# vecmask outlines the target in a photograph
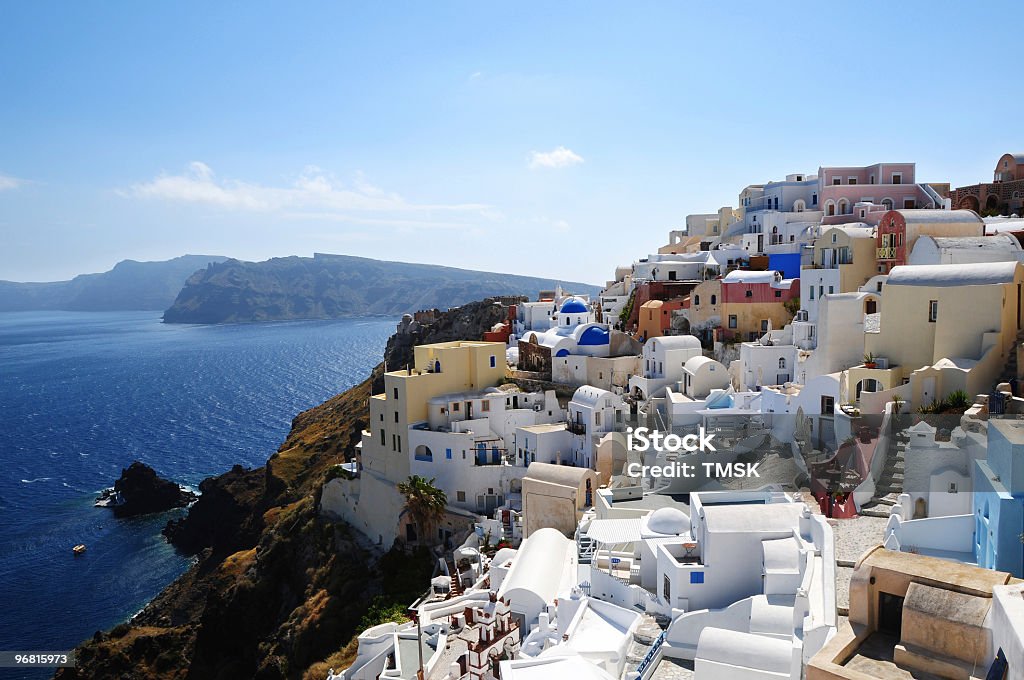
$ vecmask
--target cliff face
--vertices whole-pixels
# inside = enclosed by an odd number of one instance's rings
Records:
[[[0,311],[60,310],[81,311],[162,310],[171,304],[186,281],[192,274],[213,262],[221,262],[227,258],[218,256],[187,255],[165,261],[153,262],[121,261],[109,272],[80,275],[69,281],[38,283],[23,283],[0,281]]]
[[[178,548],[197,557],[195,566],[169,586],[132,621],[95,636],[76,650],[77,668],[59,670],[57,679],[157,678],[182,679],[253,678],[272,680],[323,679],[330,665],[339,670],[354,659],[354,636],[368,624],[367,611],[382,609],[381,603],[408,604],[427,588],[433,562],[426,556],[378,555],[343,524],[326,521],[318,515],[320,489],[334,465],[348,458],[366,423],[372,381],[382,375],[382,364],[367,381],[294,418],[289,436],[264,467],[250,470],[238,466],[201,484],[202,495],[182,520],[170,523],[164,532]],[[435,322],[391,338],[387,348],[388,366],[395,366],[411,355],[413,344],[478,337],[508,313],[489,300],[439,315]]]
[[[538,290],[554,287],[555,281],[530,277],[474,271],[446,267],[381,261],[357,257],[317,254],[313,258],[287,257],[255,263],[232,260],[213,265],[189,278],[174,303],[163,315],[166,323],[218,323],[275,320],[333,318],[370,314],[395,315],[420,309],[445,308],[463,304],[482,296],[532,295]],[[576,292],[596,293],[596,287],[583,284],[569,284]]]

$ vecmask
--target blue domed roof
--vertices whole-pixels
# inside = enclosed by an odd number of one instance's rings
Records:
[[[589,311],[583,301],[575,297],[569,297],[563,304],[559,312],[564,314],[568,313],[586,313]]]
[[[557,351],[555,355],[557,357],[562,357],[569,356],[570,353],[568,349],[564,348],[562,348]]]
[[[598,326],[592,326],[583,331],[579,338],[578,345],[608,345],[610,336],[609,331]]]

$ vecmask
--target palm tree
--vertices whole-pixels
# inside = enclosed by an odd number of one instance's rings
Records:
[[[398,483],[397,489],[405,498],[405,508],[409,512],[416,527],[420,542],[424,544],[428,543],[432,534],[430,530],[433,524],[444,516],[447,506],[447,497],[444,491],[434,486],[435,478],[427,479],[418,475],[411,475],[407,481]]]

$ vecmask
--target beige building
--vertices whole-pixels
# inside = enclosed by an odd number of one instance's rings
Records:
[[[355,478],[338,477],[325,484],[320,507],[324,513],[342,519],[385,548],[391,546],[403,525],[404,499],[395,486],[410,476],[409,425],[429,419],[427,411],[430,399],[441,395],[479,390],[497,385],[505,375],[505,344],[496,342],[454,341],[414,347],[414,366],[384,374],[384,393],[371,396],[369,400],[369,422],[359,445],[359,472]],[[471,408],[468,402],[458,408]],[[465,413],[467,418],[473,418],[475,414]]]
[[[567,537],[574,536],[576,528],[586,509],[592,506],[598,483],[597,473],[588,468],[532,462],[522,482],[523,516],[523,537],[528,538],[532,533],[545,528],[554,528]]]
[[[700,283],[690,293],[688,303],[684,302],[684,314],[689,322],[690,332],[702,330],[720,325],[722,316],[722,279],[712,279]]]
[[[414,367],[384,373],[385,392],[370,397],[370,420],[362,439],[362,464],[364,469],[369,469],[394,482],[404,481],[409,475],[408,426],[427,419],[427,409],[430,398],[446,394],[472,391],[498,385],[505,375],[505,345],[497,342],[454,341],[414,347]],[[475,415],[467,412],[466,419],[472,419]]]
[[[951,561],[909,553],[889,551],[879,546],[860,557],[850,582],[848,623],[841,626],[836,634],[808,663],[806,675],[808,680],[864,680],[868,678],[906,678],[927,677],[968,679],[984,677],[994,657],[992,619],[993,591],[1020,582],[1008,574]],[[1010,668],[1008,678],[1021,677],[1021,668]]]
[[[914,408],[940,400],[953,391],[963,390],[972,396],[992,389],[1016,343],[1022,320],[1022,285],[1024,281],[1024,267],[1016,261],[973,264],[904,266],[893,269],[883,289],[878,326],[865,334],[865,351],[876,359],[875,369],[860,365],[849,370],[845,389],[850,401],[863,390],[884,391],[910,383],[908,393],[903,395]]]
[[[800,277],[800,307],[808,313],[807,321],[816,322],[822,302],[826,296],[857,292],[877,273],[878,266],[876,258],[876,234],[874,228],[862,223],[853,223],[829,227],[814,242],[811,265],[802,267]]]

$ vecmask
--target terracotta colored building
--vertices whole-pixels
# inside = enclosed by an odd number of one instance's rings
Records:
[[[919,236],[924,235],[947,237],[983,237],[985,233],[984,223],[975,211],[959,209],[957,210],[890,210],[883,215],[876,229],[877,260],[879,273],[888,273],[895,266],[906,264],[910,253]]]
[[[996,165],[991,183],[981,183],[958,188],[953,192],[952,201],[955,207],[973,210],[977,212],[995,213],[1007,215],[1024,213],[1024,153],[1008,153],[1001,156]]]

